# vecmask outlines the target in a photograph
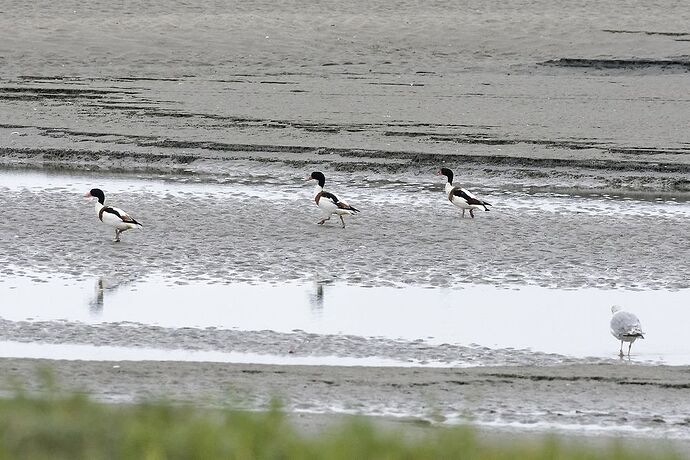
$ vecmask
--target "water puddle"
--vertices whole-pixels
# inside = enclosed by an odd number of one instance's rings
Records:
[[[0,355],[4,358],[25,358],[90,361],[169,361],[202,362],[244,364],[334,366],[398,367],[403,366],[421,366],[420,363],[406,363],[402,361],[375,357],[371,358],[332,356],[313,356],[269,355],[257,353],[250,353],[205,351],[178,349],[171,350],[140,347],[124,347],[65,344],[47,344],[0,341]]]
[[[92,325],[116,324],[122,327],[191,328],[204,331],[272,331],[276,333],[358,337],[403,341],[416,347],[453,345],[539,352],[579,358],[615,358],[619,344],[609,333],[610,305],[619,304],[638,315],[647,336],[633,345],[633,361],[690,364],[690,345],[685,337],[685,325],[690,319],[687,307],[690,291],[642,291],[587,289],[566,290],[527,286],[514,289],[504,289],[492,286],[472,285],[449,289],[414,287],[366,287],[320,282],[222,284],[202,281],[183,281],[154,276],[139,280],[119,282],[101,277],[79,281],[67,280],[58,276],[38,278],[15,276],[0,280],[0,317],[11,322],[83,323]]]

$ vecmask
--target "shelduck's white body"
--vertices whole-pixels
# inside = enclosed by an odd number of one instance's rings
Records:
[[[449,197],[449,201],[456,206],[464,210],[470,210],[483,208],[484,207],[477,204],[472,204],[466,199],[452,193],[455,188],[452,184],[446,182],[445,187],[445,192]],[[462,188],[458,188],[458,190],[464,193],[470,198],[475,200],[480,201],[476,196],[467,190]]]
[[[316,179],[318,182],[314,190],[314,200],[317,205],[322,211],[322,219],[317,223],[322,226],[333,214],[338,215],[342,223],[342,227],[345,228],[345,224],[343,216],[348,215],[353,215],[361,211],[341,200],[334,194],[324,190],[325,176],[319,172],[313,172],[306,180]]]
[[[450,202],[461,209],[463,218],[466,210],[469,210],[471,218],[474,218],[474,209],[484,209],[485,211],[489,211],[488,206],[491,206],[491,204],[477,197],[470,191],[460,187],[453,186],[453,173],[450,169],[442,168],[436,175],[445,175],[447,179],[444,190]]]

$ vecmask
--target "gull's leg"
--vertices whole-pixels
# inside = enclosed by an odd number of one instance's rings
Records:
[[[464,218],[465,214],[465,209],[462,209],[462,218]]]
[[[330,220],[331,216],[329,214],[329,216],[324,218],[320,221],[318,223],[319,225],[323,225],[326,221]]]
[[[342,223],[342,228],[345,228],[345,223],[344,219],[342,215],[339,216]]]
[[[475,217],[473,211],[472,207],[469,211],[471,217],[473,218]]]
[[[628,353],[628,357],[630,356],[630,352],[631,348],[633,342],[630,342],[629,345]]]
[[[120,242],[120,230],[116,229],[115,230],[115,238],[114,242]]]
[[[621,344],[619,356],[622,357],[624,356],[623,349],[623,340],[621,340]]]

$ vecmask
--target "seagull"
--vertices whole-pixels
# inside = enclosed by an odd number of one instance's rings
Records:
[[[636,315],[622,310],[622,307],[618,306],[612,306],[611,309],[613,315],[610,322],[611,333],[616,338],[621,341],[620,357],[624,357],[623,348],[623,342],[629,342],[628,352],[628,356],[630,356],[630,350],[633,342],[638,338],[645,339],[642,331],[640,322]]]
[[[447,177],[447,182],[445,186],[445,192],[448,196],[448,200],[453,204],[462,209],[462,217],[464,217],[466,210],[469,210],[470,216],[474,219],[474,209],[478,209],[482,206],[485,211],[489,211],[488,206],[492,206],[491,204],[478,198],[469,191],[460,187],[454,187],[452,183],[453,181],[453,171],[447,168],[442,168],[437,173],[437,175],[443,175]]]
[[[334,194],[323,190],[325,182],[325,177],[323,173],[317,171],[312,173],[304,180],[317,180],[317,184],[315,188],[314,196],[314,200],[318,207],[321,208],[323,215],[321,220],[317,224],[322,225],[334,214],[338,215],[342,223],[342,228],[345,228],[344,215],[353,215],[361,211],[341,200]]]
[[[105,194],[101,189],[95,188],[84,194],[88,198],[96,198],[95,209],[99,219],[105,224],[115,228],[115,242],[120,242],[120,234],[126,230],[133,229],[144,228],[141,224],[134,219],[126,212],[119,208],[105,205]]]

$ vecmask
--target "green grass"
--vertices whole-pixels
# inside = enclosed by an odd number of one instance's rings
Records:
[[[577,446],[573,441],[563,445],[554,438],[540,440],[502,441],[497,444],[478,440],[468,428],[438,428],[424,430],[412,436],[376,428],[365,420],[356,419],[315,435],[299,434],[279,409],[261,413],[208,409],[162,403],[127,405],[108,405],[94,402],[83,396],[57,396],[53,398],[29,397],[20,393],[11,399],[0,399],[0,459],[249,459],[455,459],[582,459],[681,458],[672,454],[650,450],[641,454],[627,450],[617,443],[597,449]]]

